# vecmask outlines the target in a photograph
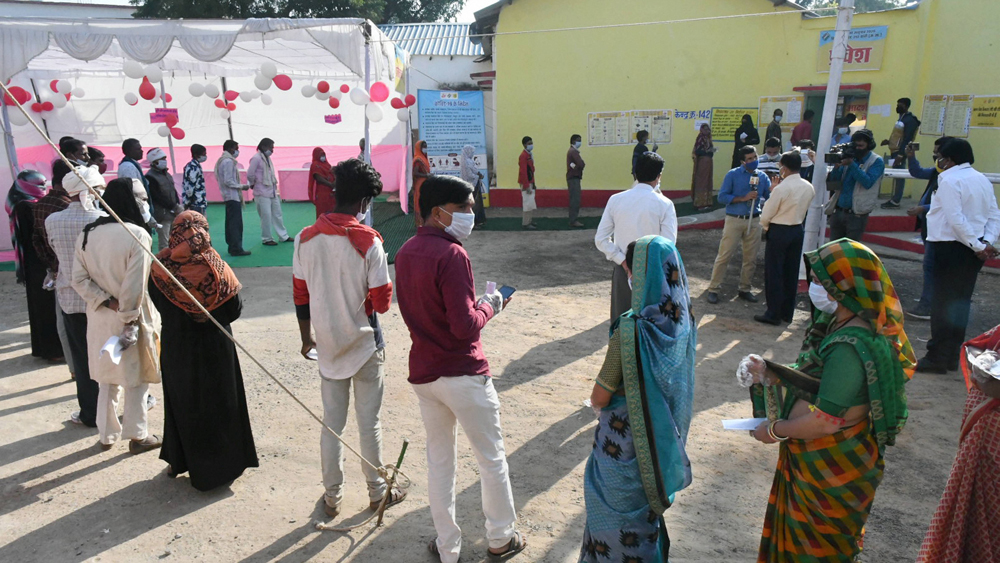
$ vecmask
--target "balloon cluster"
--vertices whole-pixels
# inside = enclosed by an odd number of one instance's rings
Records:
[[[85,91],[81,88],[76,88],[67,80],[56,79],[49,82],[49,90],[39,95],[38,101],[31,103],[33,95],[23,88],[16,86],[9,87],[10,95],[4,94],[2,104],[10,106],[18,104],[28,107],[31,111],[41,114],[43,118],[47,118],[51,113],[57,109],[65,107],[72,97],[84,97]],[[28,118],[22,112],[9,112],[9,118],[12,124],[20,126],[28,124]]]
[[[170,94],[159,91],[155,84],[161,82],[163,78],[163,71],[158,67],[154,65],[150,65],[143,67],[141,63],[130,60],[126,60],[123,65],[123,72],[127,77],[142,80],[138,89],[138,97],[135,93],[129,92],[125,93],[123,97],[125,102],[131,106],[135,106],[138,102],[139,97],[155,103],[161,100],[169,103],[173,100]]]
[[[372,122],[380,122],[384,116],[382,108],[379,104],[389,99],[390,93],[389,86],[383,82],[375,82],[368,91],[360,87],[351,88],[348,84],[341,85],[339,89],[335,89],[326,81],[321,81],[315,85],[304,85],[301,90],[302,95],[307,98],[314,97],[320,100],[327,100],[330,107],[336,109],[340,107],[342,94],[348,94],[350,99],[354,104],[365,107],[366,117]],[[404,122],[409,119],[408,108],[416,103],[416,98],[410,94],[403,98],[396,98],[390,101],[390,105],[397,110],[397,118]]]

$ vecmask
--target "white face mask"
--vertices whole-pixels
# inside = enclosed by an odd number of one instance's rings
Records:
[[[580,149],[582,145],[582,141],[578,141],[573,144],[573,145],[576,149]]]
[[[812,303],[816,308],[825,313],[832,314],[837,310],[838,305],[837,301],[832,298],[823,286],[815,282],[811,282],[809,289],[809,296]]]
[[[452,221],[451,225],[445,227],[444,231],[460,241],[464,240],[470,236],[473,230],[475,218],[474,213],[456,213],[452,214],[441,208],[443,212],[448,214],[452,217]]]
[[[849,129],[847,128],[840,128],[838,131],[840,135],[846,135],[849,131]]]
[[[160,170],[166,170],[167,168],[167,162],[164,160],[158,160],[153,163],[153,167]]]
[[[527,146],[526,144],[526,149],[529,153],[533,151],[533,144],[528,144]]]
[[[264,152],[265,156],[266,156],[270,157],[273,153],[273,150],[267,150],[265,151]]]
[[[196,159],[198,163],[203,163],[207,160],[207,156],[205,155],[201,155]]]
[[[239,156],[240,152],[237,148],[232,154],[233,157],[235,158]]]
[[[320,156],[319,161],[322,162],[326,162],[326,157],[324,156]]]
[[[356,215],[357,220],[363,223],[367,216],[369,204],[366,202],[362,202],[362,211],[357,214]]]
[[[774,117],[774,121],[778,123],[780,123],[782,120],[783,116],[779,115],[775,116]]]

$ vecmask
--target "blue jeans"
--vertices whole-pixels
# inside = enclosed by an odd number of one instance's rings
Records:
[[[923,287],[920,299],[917,308],[923,311],[928,311],[931,307],[933,295],[933,277],[932,273],[933,267],[933,253],[934,245],[925,241],[924,246],[925,250],[923,258]]]

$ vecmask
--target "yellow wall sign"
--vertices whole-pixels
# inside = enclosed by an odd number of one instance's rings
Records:
[[[1000,128],[1000,96],[977,96],[973,99],[970,127],[977,128]]]
[[[880,70],[885,49],[886,40],[888,32],[888,26],[876,26],[852,29],[850,33],[844,63],[844,71]],[[820,32],[820,37],[817,67],[817,72],[829,72],[830,68],[835,34],[835,30],[825,30]]]
[[[740,127],[743,115],[750,114],[756,126],[758,123],[758,108],[721,108],[717,107],[712,109],[711,125],[713,142],[735,142],[735,136],[736,130]]]

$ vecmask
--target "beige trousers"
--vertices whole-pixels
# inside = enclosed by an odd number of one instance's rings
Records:
[[[722,237],[714,266],[708,291],[714,293],[718,292],[724,280],[728,264],[734,253],[738,244],[742,242],[742,262],[739,291],[748,293],[751,289],[751,283],[755,269],[757,256],[761,240],[761,229],[759,217],[753,218],[748,235],[748,219],[741,219],[726,215]]]

